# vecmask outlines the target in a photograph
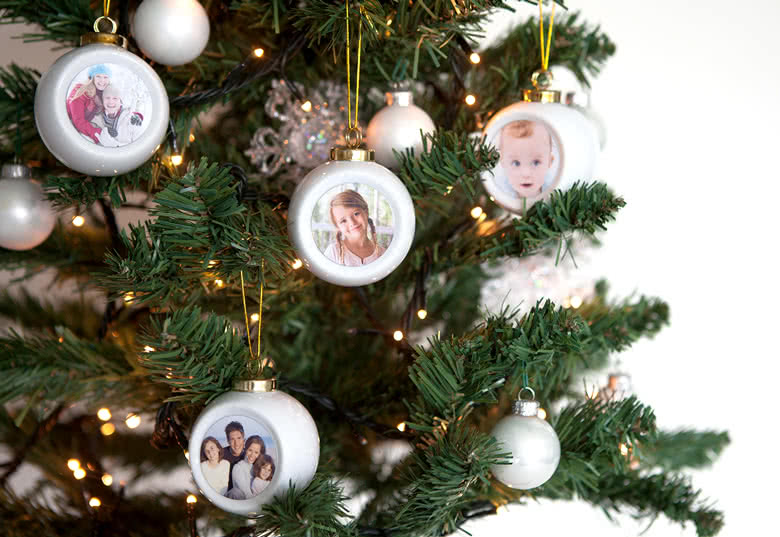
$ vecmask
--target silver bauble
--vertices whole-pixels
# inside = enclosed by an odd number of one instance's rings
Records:
[[[492,466],[492,472],[498,480],[510,487],[524,490],[537,487],[549,480],[557,468],[560,458],[560,442],[553,428],[545,421],[537,417],[539,405],[535,400],[520,400],[515,402],[512,414],[500,420],[491,433],[501,445],[503,452],[511,452],[511,464],[496,464]]]
[[[597,398],[606,401],[619,401],[630,396],[633,392],[633,389],[630,374],[617,372],[609,375],[607,385],[599,390]]]
[[[160,64],[174,66],[190,63],[202,53],[208,43],[210,32],[209,18],[203,6],[196,0],[144,0],[137,9],[133,19],[132,30],[137,44],[145,55]]]
[[[435,129],[435,125],[430,117],[425,111],[413,104],[413,95],[411,91],[387,91],[386,96],[387,106],[378,111],[368,124],[365,140],[367,147],[375,151],[376,162],[390,169],[397,169],[400,165],[392,150],[403,153],[407,148],[413,149],[415,155],[420,155],[423,149],[422,134],[432,133]]]
[[[0,247],[13,250],[29,250],[39,245],[45,241],[53,230],[56,220],[56,216],[49,201],[45,198],[42,188],[38,183],[31,180],[30,169],[25,166],[4,164],[0,173]]]

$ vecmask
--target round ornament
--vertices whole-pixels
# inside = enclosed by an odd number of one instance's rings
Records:
[[[56,222],[56,215],[50,203],[46,198],[40,185],[36,182],[32,181],[30,169],[22,165],[4,164],[0,173],[0,247],[15,250],[29,250],[43,243],[51,233]]]
[[[492,466],[493,473],[498,480],[510,487],[525,490],[537,487],[549,480],[557,468],[560,458],[560,441],[551,425],[537,416],[539,405],[537,401],[520,399],[513,404],[512,414],[500,420],[491,433],[503,447],[503,451],[511,452],[510,464],[496,464]]]
[[[601,388],[597,394],[598,399],[609,402],[610,401],[619,401],[630,396],[633,392],[633,389],[630,374],[618,372],[610,374],[608,378],[607,385]]]
[[[500,159],[496,167],[483,175],[483,183],[487,191],[495,202],[509,211],[521,214],[535,203],[546,198],[553,190],[568,188],[575,180],[586,181],[592,178],[595,168],[598,151],[598,136],[591,122],[576,110],[561,104],[559,92],[548,90],[540,85],[541,89],[527,90],[524,96],[526,100],[507,106],[490,119],[483,132],[484,140],[498,149]]]
[[[191,62],[203,52],[209,40],[210,29],[208,16],[205,10],[197,0],[144,0],[137,9],[133,18],[132,31],[136,42],[143,53],[152,60],[163,65],[176,66]]]
[[[319,438],[316,424],[304,406],[288,394],[276,390],[276,379],[264,380],[243,380],[236,383],[233,390],[218,397],[212,401],[194,423],[189,443],[189,460],[193,478],[203,494],[214,504],[225,511],[250,517],[259,516],[262,506],[289,488],[291,483],[300,488],[307,486],[316,472],[319,456]]]
[[[96,33],[82,35],[81,46],[60,57],[41,78],[36,89],[34,111],[37,129],[43,141],[51,153],[66,166],[83,174],[99,176],[111,176],[126,173],[137,168],[149,159],[158,148],[167,130],[169,118],[168,96],[161,81],[153,69],[140,58],[126,50],[127,42],[125,38],[114,33],[96,32],[102,17],[95,24]]]
[[[398,169],[399,163],[392,150],[402,153],[407,149],[413,149],[415,155],[419,155],[423,150],[422,134],[435,132],[435,126],[429,115],[423,109],[413,104],[413,93],[405,88],[386,92],[386,101],[387,105],[376,113],[369,123],[366,132],[366,140],[368,147],[374,148],[376,161],[387,168]]]
[[[361,286],[378,281],[390,274],[405,258],[411,246],[415,229],[415,217],[413,203],[403,183],[389,170],[373,161],[373,150],[337,148],[331,150],[331,160],[310,171],[298,185],[292,197],[288,213],[288,233],[298,255],[308,269],[319,278],[334,284],[345,286]]]

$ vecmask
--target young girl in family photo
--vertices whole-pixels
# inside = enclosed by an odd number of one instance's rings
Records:
[[[206,479],[213,489],[223,495],[227,493],[230,470],[230,462],[224,458],[223,448],[215,437],[209,436],[203,440],[201,451],[201,469]]]
[[[387,250],[378,243],[376,227],[369,213],[368,204],[361,194],[353,190],[346,190],[332,197],[329,206],[330,220],[337,230],[336,237],[328,245],[324,253],[328,259],[345,266],[360,266],[371,263],[380,257]]]

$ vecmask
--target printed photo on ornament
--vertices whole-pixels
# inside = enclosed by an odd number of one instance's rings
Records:
[[[505,205],[516,205],[519,199],[537,200],[554,188],[558,181],[560,156],[559,147],[547,126],[542,121],[519,120],[510,122],[501,129],[495,139],[489,142],[498,148],[500,159],[490,178],[496,188],[490,189],[500,198],[504,196]]]
[[[311,222],[313,238],[317,246],[327,259],[340,265],[353,267],[366,265],[375,261],[385,253],[392,240],[394,232],[394,216],[389,201],[378,189],[359,183],[350,183],[340,185],[326,192],[316,203]]]
[[[120,147],[128,145],[140,138],[150,123],[152,103],[150,92],[138,76],[130,69],[118,64],[110,63],[103,63],[93,65],[80,71],[68,87],[66,101],[67,113],[74,128],[85,140],[103,147]]]
[[[241,500],[249,499],[258,495],[272,482],[276,469],[277,452],[273,438],[268,430],[255,420],[245,416],[230,416],[220,419],[209,427],[201,445],[200,456],[202,473],[208,483],[217,493],[230,499]]]

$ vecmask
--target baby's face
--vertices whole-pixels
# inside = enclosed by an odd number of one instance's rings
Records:
[[[543,186],[546,172],[551,167],[553,159],[551,151],[551,145],[550,136],[542,126],[535,126],[530,136],[519,138],[502,133],[500,162],[507,175],[510,184],[520,197],[532,197],[539,194]]]

